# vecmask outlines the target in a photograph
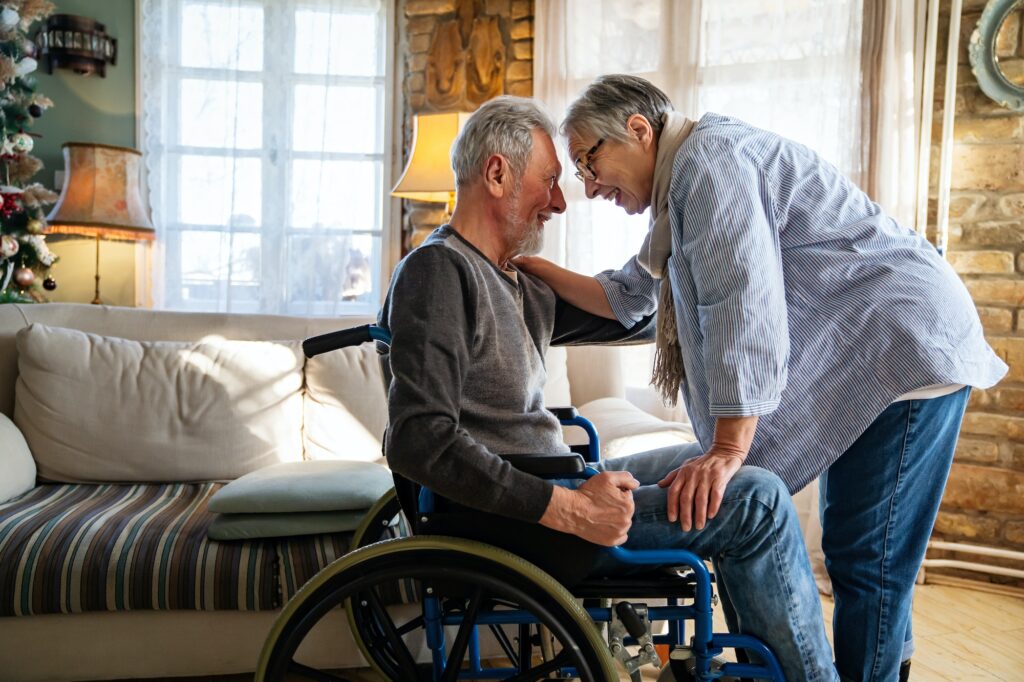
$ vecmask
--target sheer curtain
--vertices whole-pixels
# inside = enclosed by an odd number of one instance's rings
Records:
[[[389,4],[379,0],[142,0],[142,42],[143,143],[152,205],[159,243],[154,289],[157,305],[175,309],[320,315],[371,314],[379,306],[387,205],[385,198],[390,102],[388,80]]]

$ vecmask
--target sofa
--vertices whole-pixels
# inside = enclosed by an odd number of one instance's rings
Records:
[[[370,344],[306,359],[299,348],[302,338],[369,321],[365,319],[315,319],[256,315],[191,313],[70,304],[0,305],[0,491],[14,486],[18,494],[0,501],[0,680],[86,680],[210,675],[252,672],[265,636],[282,605],[312,575],[349,549],[347,533],[329,533],[225,542],[210,541],[206,531],[216,516],[206,508],[212,495],[237,477],[281,462],[336,459],[383,463],[379,447],[386,420],[386,400],[376,355]],[[625,400],[615,348],[552,349],[547,358],[547,404],[574,405],[597,425],[605,458],[694,440],[688,424],[662,421]],[[363,665],[342,612],[329,614],[333,632],[307,643],[303,656],[312,664],[341,668]],[[583,442],[576,428],[566,430],[568,442]]]

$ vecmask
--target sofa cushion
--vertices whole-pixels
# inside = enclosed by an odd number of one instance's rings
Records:
[[[251,540],[263,538],[275,538],[314,535],[328,533],[349,533],[357,529],[364,517],[366,509],[345,511],[326,511],[295,513],[252,513],[216,514],[208,530],[208,537],[213,540],[224,541]]]
[[[641,410],[626,400],[619,398],[603,398],[587,403],[579,408],[579,413],[593,423],[600,437],[602,458],[607,459],[629,455],[664,447],[696,441],[692,428],[687,424],[663,421]],[[586,442],[586,437],[581,429],[574,427],[564,427],[566,443],[579,444]]]
[[[15,419],[34,455],[41,479],[66,482],[178,482],[232,479],[271,464],[302,459],[302,357],[299,342],[231,341],[212,336],[197,342],[139,342],[34,324],[18,332],[19,376],[16,387]]]
[[[324,512],[368,509],[394,485],[390,470],[373,463],[340,461],[304,461],[278,464],[252,472],[228,484],[214,495],[209,504],[209,511],[234,514],[256,514],[308,512]]]
[[[220,483],[150,485],[43,485],[0,508],[0,616],[151,609],[222,610],[260,610],[278,607],[274,543],[219,543],[207,539],[207,529],[213,518],[206,505]]]
[[[36,466],[26,441],[18,428],[7,416],[0,413],[0,475],[0,503],[10,500],[30,490],[35,486],[36,478]]]
[[[303,405],[304,421],[303,434],[307,459],[333,459],[367,461],[381,461],[382,455],[381,441],[387,422],[387,409],[385,389],[378,358],[373,344],[364,344],[322,354],[307,360],[305,368],[306,390]]]

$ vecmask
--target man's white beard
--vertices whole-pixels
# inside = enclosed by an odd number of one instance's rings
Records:
[[[520,195],[517,191],[511,199],[506,227],[506,232],[512,246],[512,252],[514,256],[522,256],[537,255],[543,248],[543,235],[542,224],[538,221],[530,222],[521,215]]]

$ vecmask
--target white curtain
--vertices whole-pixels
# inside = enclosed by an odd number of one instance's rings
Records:
[[[380,0],[142,0],[142,39],[143,148],[159,245],[154,284],[157,305],[177,309],[319,315],[375,313],[380,299],[383,226],[386,222],[384,195],[389,112],[386,71],[389,39],[387,3]]]

